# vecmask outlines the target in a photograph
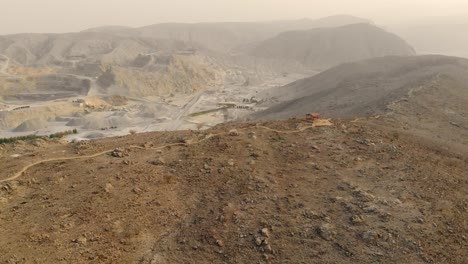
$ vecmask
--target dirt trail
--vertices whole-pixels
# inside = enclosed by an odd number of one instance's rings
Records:
[[[114,151],[114,149],[109,149],[90,155],[74,157],[70,157],[56,158],[47,159],[35,162],[24,167],[18,172],[11,177],[1,180],[0,179],[0,183],[11,181],[17,179],[23,175],[26,171],[32,167],[45,163],[50,162],[85,159],[89,159],[98,157]],[[218,136],[229,133],[228,131],[224,133],[220,133],[213,135],[211,135],[203,139],[194,142],[180,143],[169,144],[158,147],[148,147],[148,148],[137,146],[131,146],[128,148],[132,148],[146,150],[160,150],[165,148],[177,146],[192,145],[201,143],[213,137]],[[327,122],[320,122],[320,121],[313,125],[303,127],[297,130],[288,131],[284,131],[273,129],[263,126],[255,126],[255,128],[263,129],[282,134],[300,133],[308,129],[313,128],[319,126],[326,126],[331,125],[327,119]],[[250,129],[250,127],[248,128],[238,129],[243,130]]]

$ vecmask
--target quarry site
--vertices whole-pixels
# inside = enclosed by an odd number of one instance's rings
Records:
[[[322,18],[265,22],[163,23],[140,27],[106,26],[70,33],[26,33],[0,36],[0,263],[445,263],[468,263],[468,45],[468,38],[461,25],[451,31],[439,29],[430,32],[421,25],[398,25],[380,26],[370,20],[353,16],[341,15]],[[451,43],[446,37],[459,35]],[[431,39],[438,43],[428,44],[423,39]]]

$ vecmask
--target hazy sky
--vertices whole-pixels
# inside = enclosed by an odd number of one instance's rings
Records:
[[[253,21],[287,19],[314,18],[338,14],[349,14],[371,19],[380,24],[391,23],[411,19],[415,17],[464,15],[468,13],[468,0],[0,0],[0,34],[5,34],[23,32],[61,32],[78,31],[95,26],[112,25],[140,26],[163,22],[202,22],[225,21]]]

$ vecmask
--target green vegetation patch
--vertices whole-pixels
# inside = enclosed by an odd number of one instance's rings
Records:
[[[28,135],[24,136],[13,137],[7,138],[0,138],[0,144],[5,144],[14,143],[21,140],[21,141],[25,141],[32,140],[40,138],[44,139],[47,138],[53,139],[54,138],[61,138],[67,135],[73,134],[77,134],[79,132],[75,129],[71,130],[56,133],[46,136],[39,136],[35,134]]]

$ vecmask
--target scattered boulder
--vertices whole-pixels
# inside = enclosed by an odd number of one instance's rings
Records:
[[[42,139],[43,138],[39,138],[37,139],[36,139],[32,141],[32,145],[36,147],[41,147],[45,145],[46,144],[46,140]]]
[[[239,136],[240,134],[237,129],[233,129],[229,131],[229,136]]]
[[[147,142],[143,144],[143,148],[150,148],[154,146],[154,144],[150,142]]]
[[[159,166],[166,164],[164,159],[161,157],[159,157],[156,159],[149,162],[154,165]]]
[[[375,240],[377,238],[378,234],[376,232],[369,230],[362,233],[362,236],[363,240],[368,241]]]
[[[355,196],[359,199],[364,202],[370,202],[375,200],[375,196],[371,194],[370,193],[363,190],[356,190],[354,193]]]
[[[255,244],[258,246],[261,246],[263,243],[263,239],[261,237],[257,237],[255,240]]]
[[[320,236],[321,237],[325,240],[327,241],[331,241],[335,239],[336,235],[336,233],[335,229],[332,225],[328,223],[325,223],[323,224],[317,228],[317,231]]]
[[[87,238],[83,236],[78,237],[77,239],[73,240],[73,242],[84,246],[87,245]]]
[[[270,233],[268,228],[263,228],[261,231],[261,233],[263,236],[268,238],[269,236],[270,238]]]
[[[359,225],[364,223],[365,221],[365,217],[361,215],[355,215],[351,217],[350,220],[353,225]]]
[[[269,238],[265,237],[256,237],[255,239],[255,243],[263,252],[267,252],[269,253],[273,252],[271,245],[269,241]]]
[[[108,193],[110,193],[114,188],[112,184],[108,183],[107,183],[105,187],[105,191]]]
[[[111,154],[113,157],[122,158],[124,157],[124,153],[123,150],[119,149],[115,149]]]
[[[224,242],[221,240],[216,240],[216,244],[220,247],[224,247]]]

